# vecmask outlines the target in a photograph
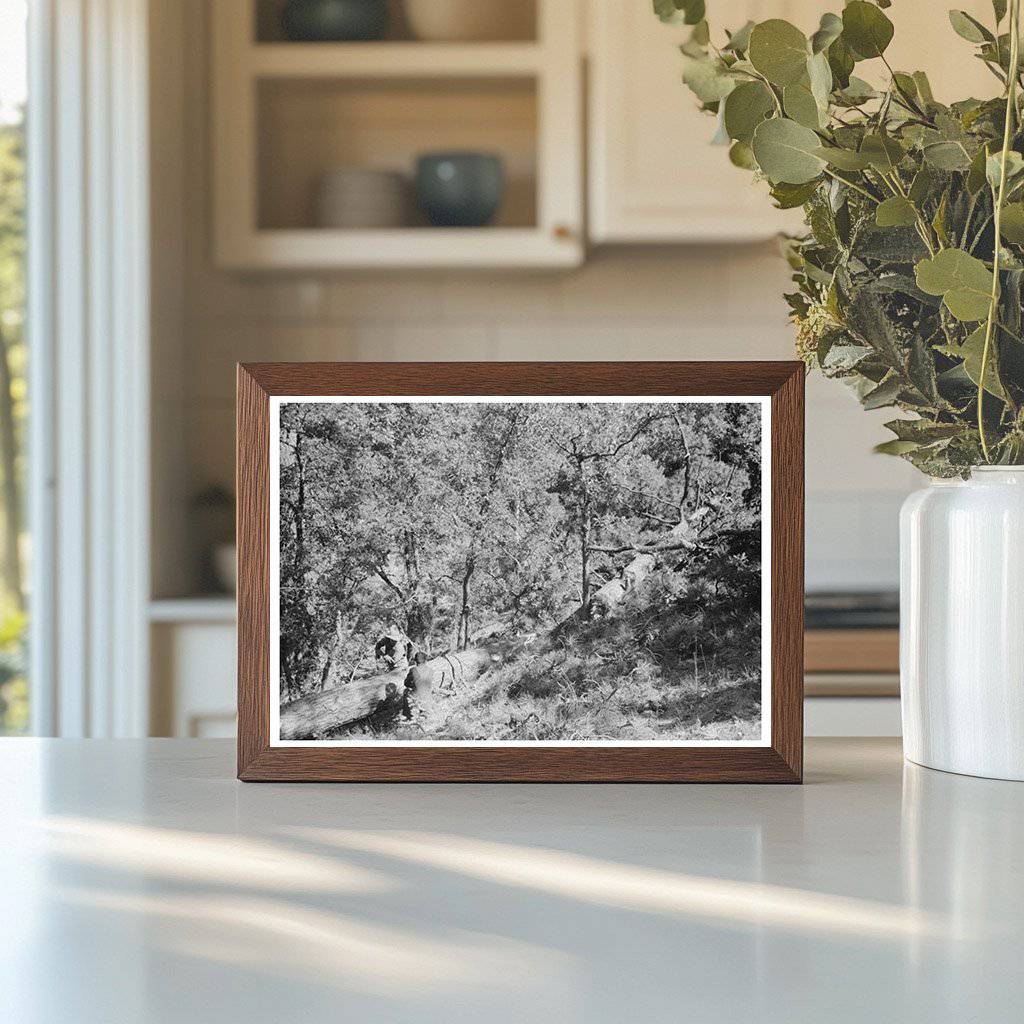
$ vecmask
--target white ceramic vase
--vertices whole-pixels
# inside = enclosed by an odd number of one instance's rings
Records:
[[[985,467],[976,469],[970,480],[936,481],[908,497],[901,512],[901,619],[900,660],[904,753],[909,760],[925,766],[955,773],[1024,781],[1024,467]]]

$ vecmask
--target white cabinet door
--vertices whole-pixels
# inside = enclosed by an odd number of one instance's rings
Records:
[[[771,206],[766,185],[753,183],[751,174],[730,164],[725,147],[709,145],[716,128],[714,119],[699,111],[695,99],[681,81],[682,66],[678,46],[688,37],[689,27],[664,25],[655,17],[650,0],[589,0],[589,228],[592,242],[693,242],[759,239],[800,226],[799,211],[783,213]],[[739,27],[747,20],[786,17],[808,31],[817,27],[821,5],[807,0],[738,0],[712,8],[713,31]]]
[[[221,738],[235,735],[236,703],[236,631],[234,621],[185,621],[155,622],[151,634],[152,735],[197,738]]]
[[[784,230],[799,230],[800,211],[782,213],[771,206],[765,184],[753,184],[750,173],[731,166],[725,148],[708,145],[715,132],[715,120],[700,112],[689,90],[682,83],[678,44],[688,36],[688,27],[660,24],[648,0],[589,0],[589,233],[593,242],[692,242],[759,239]],[[983,98],[997,94],[998,83],[973,56],[973,47],[953,34],[944,7],[906,2],[894,5],[886,12],[896,25],[896,34],[888,56],[897,69],[928,71],[936,97],[946,102],[974,95]],[[839,10],[842,5],[809,0],[737,0],[709,5],[713,32],[739,27],[748,19],[786,18],[810,34],[825,9]],[[958,5],[989,25],[993,19],[989,0],[970,0]],[[857,74],[875,80],[887,76],[879,61],[860,65]]]

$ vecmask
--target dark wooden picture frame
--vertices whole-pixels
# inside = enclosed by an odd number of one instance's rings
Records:
[[[800,362],[415,363],[289,363],[239,364],[237,374],[238,697],[238,778],[245,781],[800,782],[803,743],[804,367]],[[770,397],[771,423],[771,504],[771,740],[768,746],[485,746],[272,746],[270,738],[270,400],[272,396],[517,396],[582,395]]]

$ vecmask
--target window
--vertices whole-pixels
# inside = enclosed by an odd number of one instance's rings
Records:
[[[0,0],[0,734],[16,734],[29,730],[29,693],[27,667],[26,559],[29,555],[25,518],[25,470],[24,443],[27,411],[25,321],[25,257],[26,245],[25,194],[26,28],[27,4],[22,0]]]

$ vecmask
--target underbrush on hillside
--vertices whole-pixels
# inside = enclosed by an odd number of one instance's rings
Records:
[[[386,735],[396,739],[486,739],[512,741],[747,740],[761,738],[761,674],[755,667],[760,663],[760,607],[748,588],[729,585],[737,567],[725,564],[726,571],[689,577],[681,571],[658,571],[629,594],[615,616],[552,631],[529,645],[511,649],[506,661],[471,684],[436,701],[430,713],[412,724],[391,724]]]

